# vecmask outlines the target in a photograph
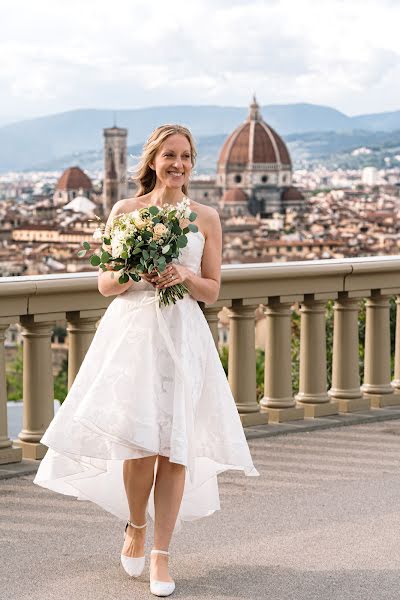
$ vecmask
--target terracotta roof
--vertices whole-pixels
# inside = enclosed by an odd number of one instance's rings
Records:
[[[290,186],[283,191],[282,198],[284,200],[304,200],[304,197],[302,193],[294,186]]]
[[[248,199],[246,193],[242,190],[238,188],[234,188],[226,191],[223,196],[222,199],[223,202],[234,202],[232,203],[242,202],[247,203]]]
[[[56,190],[92,190],[93,186],[91,180],[78,166],[74,166],[66,169],[61,176],[56,186]]]
[[[266,163],[271,164],[277,164],[277,163],[291,167],[291,161],[289,153],[284,142],[277,132],[264,121],[259,111],[259,107],[255,100],[250,106],[250,111],[247,120],[237,127],[229,137],[225,140],[220,153],[217,166],[236,165],[245,166],[249,163],[262,164]]]

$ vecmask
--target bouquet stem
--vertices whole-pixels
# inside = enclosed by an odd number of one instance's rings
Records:
[[[184,284],[179,283],[172,286],[162,289],[157,288],[158,295],[159,299],[159,305],[168,305],[171,303],[175,304],[178,299],[182,299],[186,293],[189,293],[189,291]]]

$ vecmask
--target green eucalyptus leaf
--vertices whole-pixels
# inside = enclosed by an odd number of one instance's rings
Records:
[[[182,248],[186,246],[187,244],[187,239],[185,235],[180,235],[177,239],[177,244],[179,248]]]
[[[83,241],[83,246],[86,250],[90,250],[90,245],[86,240],[84,243]]]
[[[94,266],[98,266],[101,262],[101,260],[99,256],[95,254],[90,257],[90,263]]]
[[[81,257],[85,256],[87,251],[88,250],[79,250],[77,253],[78,256]]]
[[[129,277],[125,272],[124,274],[120,276],[118,280],[120,284],[123,284],[129,281]]]
[[[106,251],[101,254],[101,261],[104,263],[106,263],[113,257]]]
[[[142,278],[138,275],[134,273],[129,273],[129,277],[133,280],[137,282],[139,282],[141,279]]]

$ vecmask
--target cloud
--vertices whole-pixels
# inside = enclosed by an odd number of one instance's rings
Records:
[[[149,2],[138,0],[91,0],[56,3],[49,0],[2,2],[3,28],[0,43],[0,116],[18,113],[25,116],[43,114],[81,107],[131,108],[135,106],[172,104],[247,104],[254,89],[262,103],[308,102],[330,104],[350,114],[394,109],[399,96],[398,69],[400,46],[397,25],[400,20],[400,4],[387,0],[355,0],[351,3],[341,0],[278,0],[273,1],[205,0],[198,2],[153,0]]]

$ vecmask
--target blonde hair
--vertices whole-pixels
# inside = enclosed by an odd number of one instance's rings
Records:
[[[184,126],[176,124],[166,124],[158,127],[153,131],[144,145],[142,155],[135,174],[132,179],[138,183],[138,188],[135,196],[137,197],[149,193],[155,186],[157,177],[155,171],[150,166],[163,142],[170,136],[176,134],[180,134],[185,136],[189,142],[191,149],[191,159],[192,167],[194,166],[197,154],[194,139],[189,129]],[[181,189],[186,196],[188,193],[188,187],[185,183]]]

